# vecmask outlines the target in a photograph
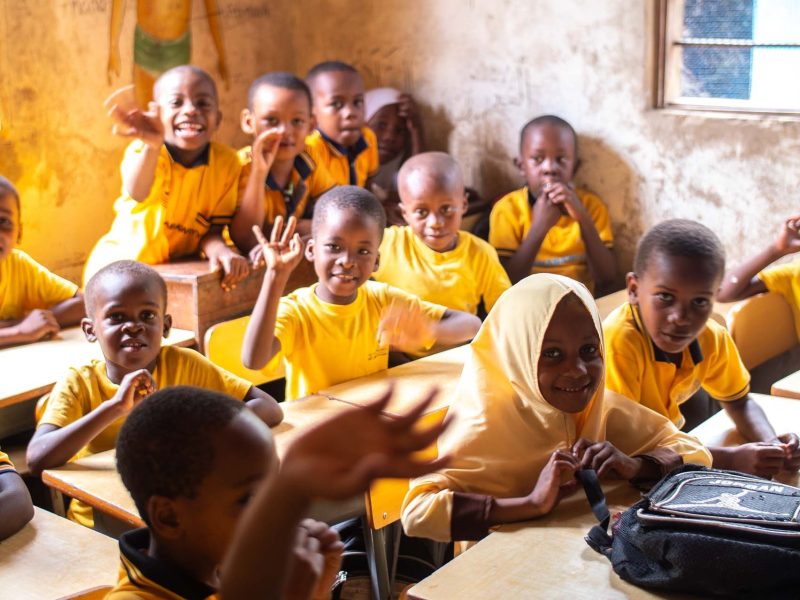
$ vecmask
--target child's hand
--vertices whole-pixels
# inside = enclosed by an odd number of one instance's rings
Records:
[[[287,220],[285,232],[283,229],[284,221],[282,216],[277,216],[268,242],[259,226],[253,225],[253,231],[262,249],[263,259],[268,270],[291,273],[301,261],[303,256],[303,245],[299,235],[295,231],[297,221],[294,215]]]
[[[436,341],[435,332],[436,322],[426,316],[417,305],[408,307],[393,300],[382,312],[377,333],[377,341],[380,347],[389,347],[393,350],[403,352],[416,352],[422,349],[428,350]]]
[[[782,443],[757,442],[744,444],[731,449],[730,463],[725,467],[734,470],[757,475],[766,478],[771,478],[779,472],[783,465],[786,457],[784,447]]]
[[[421,127],[421,121],[418,108],[413,98],[410,94],[403,94],[399,97],[398,116],[406,121],[406,126],[410,132]]]
[[[775,241],[775,248],[782,254],[788,254],[800,251],[800,216],[795,216],[786,220],[783,225],[780,232]]]
[[[222,270],[223,274],[220,284],[225,291],[229,291],[235,288],[237,283],[246,278],[249,272],[249,260],[228,247],[220,244],[219,249],[212,253],[208,257],[211,272]]]
[[[550,201],[546,193],[543,189],[533,206],[532,213],[532,224],[538,224],[548,232],[559,220],[565,214],[564,210]]]
[[[257,243],[249,252],[248,255],[252,268],[260,268],[265,265],[263,249],[261,243]]]
[[[115,395],[112,401],[120,411],[121,415],[126,415],[142,400],[156,391],[156,385],[150,373],[147,369],[142,369],[126,374],[123,378]]]
[[[638,476],[642,466],[642,459],[630,457],[618,449],[608,441],[594,442],[581,438],[574,444],[572,452],[580,462],[580,469],[594,469],[600,479],[608,475],[613,475],[621,479],[630,480]]]
[[[579,467],[578,459],[568,450],[557,450],[551,454],[548,461],[541,472],[534,488],[527,498],[540,516],[549,513],[558,503],[564,497],[577,490],[577,480],[573,478],[566,483],[561,484],[565,474],[573,475]]]
[[[60,331],[60,327],[54,315],[50,310],[42,309],[34,309],[19,322],[16,326],[19,335],[23,340],[30,341],[37,341],[52,335],[56,334]]]
[[[309,537],[314,538],[319,542],[319,553],[323,556],[324,564],[311,600],[329,600],[331,596],[331,590],[336,580],[341,566],[344,546],[337,531],[329,527],[326,523],[305,518],[299,527],[306,528]]]
[[[133,86],[127,86],[118,90],[106,99],[104,104],[108,109],[108,113],[114,122],[112,132],[123,137],[131,137],[139,139],[153,149],[158,150],[164,141],[164,127],[160,117],[160,106],[155,102],[149,102],[147,111],[142,111],[135,103],[132,96]]]
[[[325,558],[320,549],[320,541],[301,525],[297,529],[297,533],[292,553],[292,560],[284,591],[283,598],[290,600],[306,600],[312,597],[312,593],[316,593],[316,588],[321,581],[321,577],[325,566]]]
[[[800,437],[794,433],[785,433],[776,437],[783,445],[784,453],[783,470],[794,472],[800,470]]]
[[[548,182],[544,184],[543,192],[549,201],[559,209],[564,214],[575,220],[577,220],[586,215],[586,210],[574,190],[574,185],[571,183],[567,184],[560,182]]]
[[[256,172],[265,176],[271,169],[280,146],[282,136],[280,132],[274,129],[269,129],[262,132],[254,141],[251,149],[252,169]]]

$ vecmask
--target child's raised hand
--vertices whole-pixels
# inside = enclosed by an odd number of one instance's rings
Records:
[[[783,443],[761,442],[755,442],[741,445],[730,449],[731,454],[729,463],[726,467],[734,470],[757,475],[766,478],[771,478],[779,472],[783,466],[786,455]]]
[[[785,221],[775,241],[776,248],[783,254],[788,254],[800,251],[800,216],[793,216]]]
[[[251,148],[252,169],[259,173],[266,175],[271,169],[280,146],[282,135],[280,132],[274,129],[268,129],[259,134],[254,141]]]
[[[631,480],[638,476],[642,467],[642,459],[630,457],[618,449],[608,441],[594,442],[581,438],[573,445],[572,452],[579,461],[581,469],[592,469],[596,471],[599,478],[611,475],[622,479]]]
[[[159,149],[164,140],[164,127],[160,117],[160,106],[155,102],[149,102],[147,111],[142,111],[136,104],[132,94],[133,86],[126,86],[116,91],[105,100],[104,104],[108,109],[108,113],[114,122],[112,132],[117,136],[138,138],[153,149]]]
[[[23,339],[29,341],[37,341],[52,335],[56,334],[60,331],[60,327],[54,315],[50,310],[42,309],[34,309],[19,322],[16,326],[19,336]]]
[[[543,188],[543,193],[552,204],[559,208],[561,212],[576,220],[585,215],[586,210],[574,190],[574,185],[571,183],[566,184],[562,182],[546,182]]]
[[[784,455],[783,470],[794,472],[800,470],[800,437],[794,433],[787,433],[777,436],[778,440],[783,444]]]
[[[380,347],[389,347],[393,350],[404,352],[414,352],[424,349],[429,349],[436,341],[436,322],[425,315],[419,306],[407,306],[393,300],[382,312],[377,332],[377,341]]]
[[[218,248],[208,256],[210,268],[211,272],[222,271],[223,275],[220,284],[225,291],[229,291],[235,288],[237,283],[247,277],[250,268],[248,259],[228,247],[221,244]]]
[[[420,127],[421,122],[418,109],[413,97],[409,94],[401,94],[399,98],[398,113],[398,117],[405,119],[407,128],[411,131]]]
[[[150,373],[147,369],[141,369],[127,374],[123,378],[115,395],[113,400],[122,415],[126,415],[142,400],[156,391],[156,385]]]
[[[528,497],[529,501],[539,515],[547,514],[555,507],[562,498],[577,490],[577,481],[574,477],[567,482],[562,484],[565,474],[573,475],[579,467],[578,459],[568,450],[557,450],[551,454],[541,472],[534,488]]]
[[[253,225],[253,231],[262,249],[263,257],[267,269],[279,272],[283,271],[289,273],[301,262],[303,254],[303,244],[299,235],[295,231],[297,221],[294,216],[289,217],[284,231],[284,220],[282,216],[277,216],[268,241],[258,225]]]

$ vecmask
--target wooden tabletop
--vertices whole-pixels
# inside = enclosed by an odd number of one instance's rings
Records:
[[[800,370],[787,376],[777,381],[772,385],[771,390],[772,395],[788,398],[796,399],[800,399]]]
[[[69,367],[85,364],[94,359],[103,359],[99,344],[88,342],[79,326],[61,330],[55,338],[44,341],[0,349],[0,364],[2,368],[0,379],[0,408],[34,398],[49,392],[58,380],[65,376]],[[169,336],[162,344],[167,345],[190,346],[195,343],[193,332],[176,329],[172,329]]]
[[[115,540],[36,507],[33,520],[18,533],[0,543],[0,596],[20,600],[50,598],[56,598],[91,588],[116,584],[120,562],[118,545]]]

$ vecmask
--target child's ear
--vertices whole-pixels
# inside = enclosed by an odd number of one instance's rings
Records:
[[[306,259],[310,262],[314,262],[314,240],[312,236],[306,243],[304,253]]]
[[[309,134],[315,130],[317,126],[317,121],[315,116],[313,112],[312,112],[310,116]]]
[[[512,160],[515,167],[516,167],[524,179],[525,175],[525,174],[523,170],[522,161],[520,157],[516,157]]]
[[[94,331],[94,326],[92,320],[86,317],[81,320],[81,328],[86,338],[90,342],[97,342],[97,337]]]
[[[578,158],[576,158],[575,163],[575,164],[571,178],[575,179],[574,178],[575,176],[582,164],[582,161]]]
[[[172,318],[170,314],[165,314],[163,322],[163,338],[167,338],[171,330],[173,322]]]
[[[638,304],[638,280],[637,275],[633,272],[628,272],[626,275],[626,286],[628,294],[628,299],[631,304]]]
[[[380,262],[380,253],[378,250],[376,257],[375,263],[372,273],[377,272]]]
[[[243,132],[251,136],[255,135],[254,117],[248,108],[246,108],[241,111],[240,120],[240,126]]]
[[[179,513],[173,499],[168,498],[161,496],[151,496],[148,500],[146,509],[149,517],[149,527],[159,538],[173,540],[179,538],[182,534]]]

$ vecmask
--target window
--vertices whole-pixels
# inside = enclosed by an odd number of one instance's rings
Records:
[[[657,0],[658,27],[656,104],[660,107],[676,107],[701,109],[800,114],[800,0]]]

